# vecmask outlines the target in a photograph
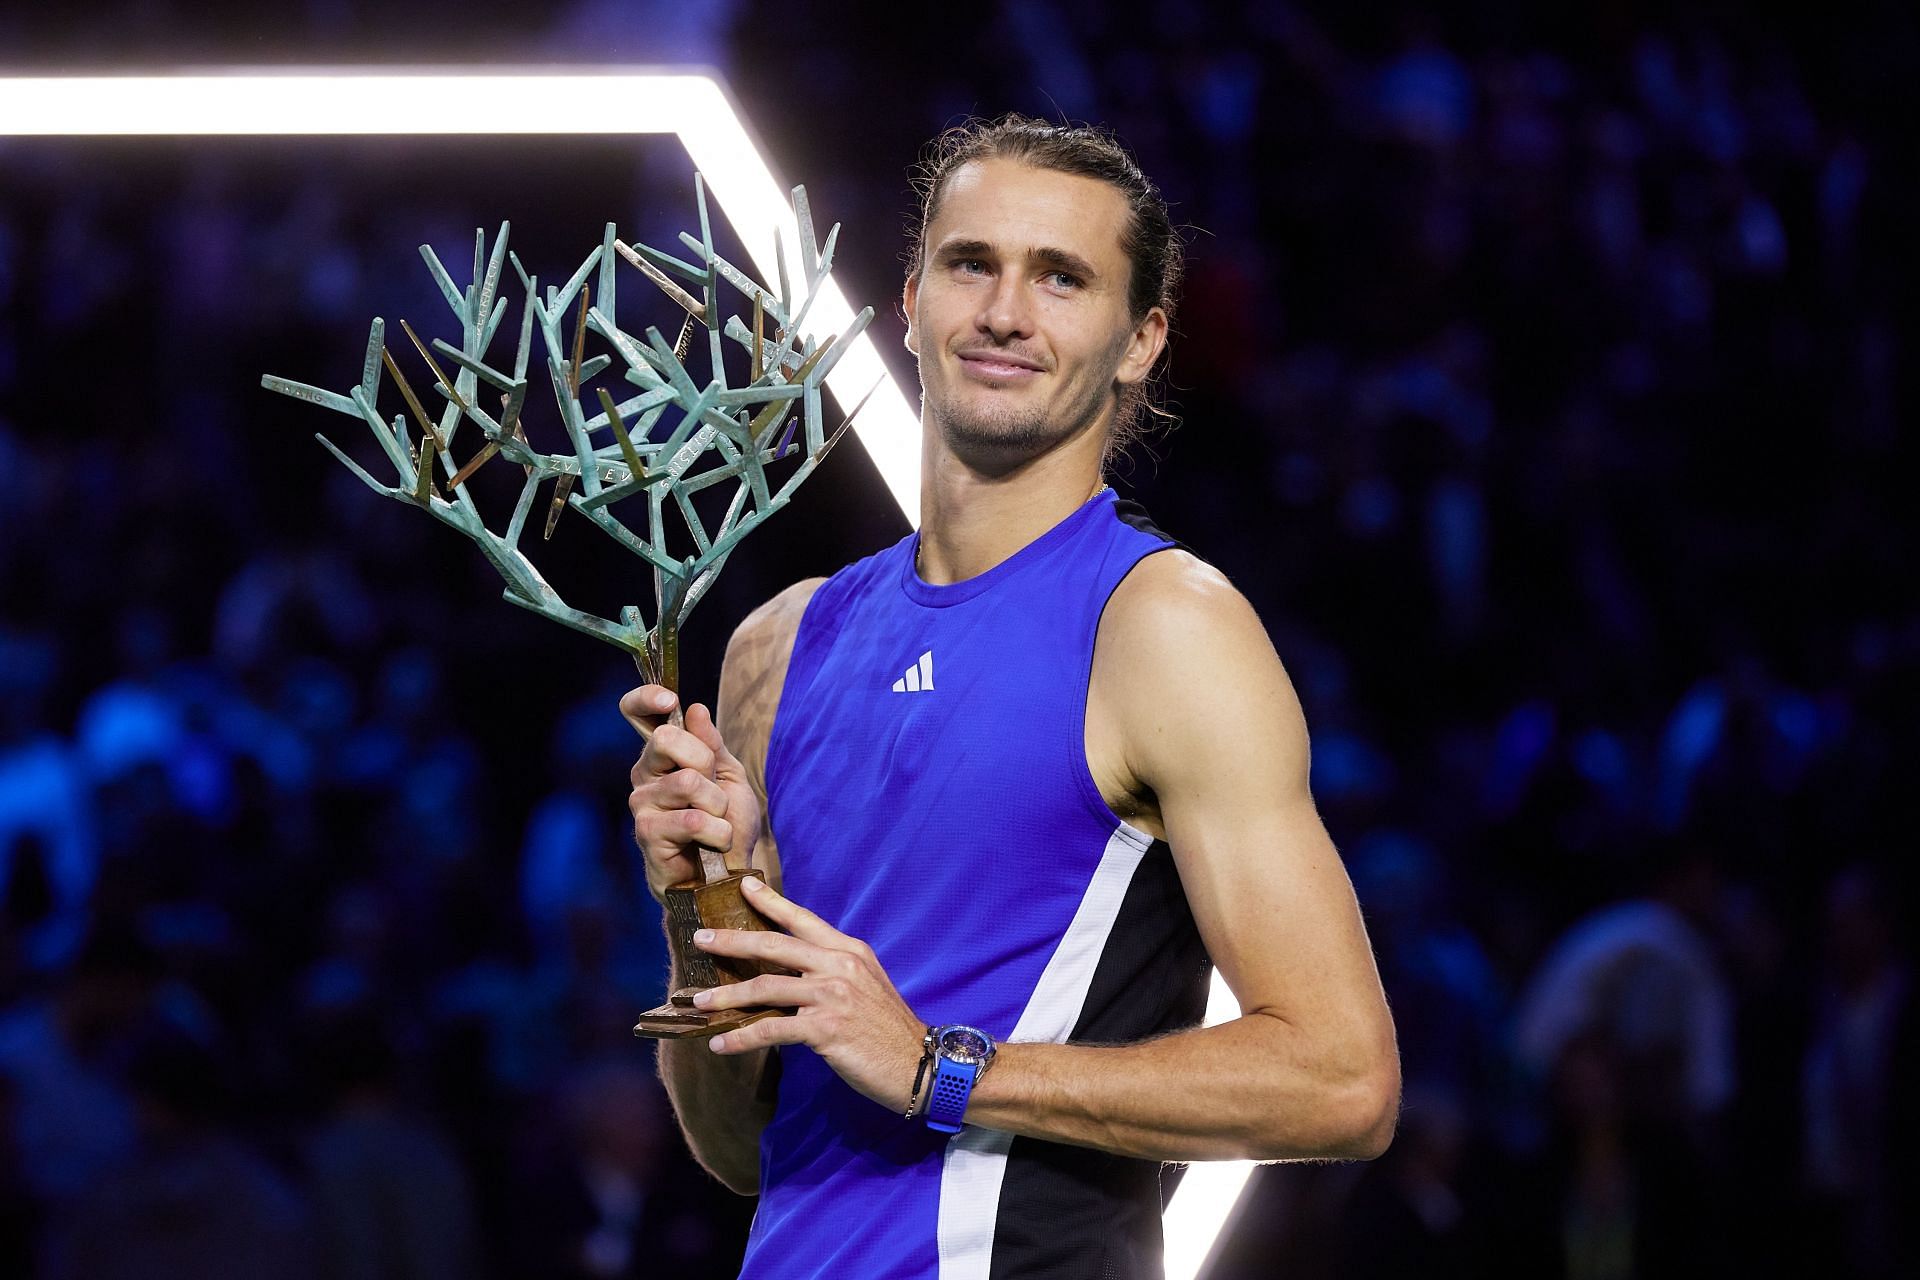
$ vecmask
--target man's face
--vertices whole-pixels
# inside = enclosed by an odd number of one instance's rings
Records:
[[[979,466],[1011,467],[1091,428],[1103,430],[1116,404],[1116,387],[1145,377],[1164,339],[1165,318],[1156,308],[1137,326],[1128,315],[1129,262],[1121,244],[1129,213],[1122,193],[1102,181],[997,158],[966,164],[949,177],[934,222],[927,228],[921,273],[908,281],[904,299],[909,320],[908,345],[918,357],[926,410],[954,452]]]

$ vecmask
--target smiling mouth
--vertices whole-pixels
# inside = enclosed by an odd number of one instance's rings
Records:
[[[960,355],[959,359],[967,371],[975,376],[995,380],[1022,380],[1032,377],[1036,377],[1044,371],[1032,363],[1016,357],[1004,357],[984,352]]]

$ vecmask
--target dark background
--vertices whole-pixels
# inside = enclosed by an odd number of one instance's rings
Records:
[[[1895,1275],[1911,1264],[1913,1016],[1902,789],[1919,719],[1911,414],[1916,23],[1906,6],[1111,4],[1059,0],[909,16],[882,4],[301,4],[279,13],[155,2],[0,8],[0,63],[16,74],[224,63],[672,64],[720,67],[776,164],[842,232],[841,282],[910,388],[896,305],[912,163],[941,127],[1010,108],[1112,125],[1172,200],[1191,266],[1161,401],[1180,418],[1121,463],[1114,483],[1233,579],[1262,612],[1307,707],[1317,801],[1358,888],[1400,1033],[1407,1101],[1395,1146],[1375,1164],[1263,1168],[1214,1276]],[[621,807],[635,741],[613,705],[634,676],[622,655],[502,603],[492,570],[451,530],[359,487],[309,436],[364,449],[364,427],[259,390],[265,371],[337,389],[354,383],[371,315],[455,336],[415,246],[428,241],[464,283],[473,229],[509,219],[522,261],[557,284],[616,220],[623,236],[663,245],[694,224],[689,162],[665,140],[164,139],[0,141],[0,1273],[42,1276],[731,1275],[751,1211],[690,1165],[629,1024],[660,992],[663,959]],[[731,626],[786,582],[834,569],[907,531],[862,453],[847,447],[740,556],[690,624],[688,689],[709,691]],[[578,603],[604,612],[647,593],[635,562],[571,516],[532,557]]]

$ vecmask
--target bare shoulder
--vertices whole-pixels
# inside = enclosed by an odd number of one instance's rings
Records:
[[[1100,626],[1095,679],[1122,742],[1127,770],[1136,784],[1155,792],[1205,771],[1226,769],[1225,759],[1256,753],[1294,784],[1305,786],[1307,731],[1297,695],[1266,630],[1254,607],[1220,570],[1184,550],[1172,549],[1147,556],[1116,587]]]
[[[736,629],[729,643],[727,662],[763,662],[774,653],[788,654],[807,606],[813,595],[828,579],[816,576],[794,583],[749,613]]]
[[[736,628],[727,647],[722,667],[717,716],[723,735],[759,785],[766,747],[798,629],[810,598],[827,579],[813,578],[797,582],[751,612]]]
[[[1195,659],[1204,653],[1211,662],[1213,646],[1221,644],[1272,651],[1265,629],[1250,603],[1220,570],[1186,551],[1176,548],[1151,554],[1137,563],[1114,591],[1102,620],[1100,642],[1116,656],[1131,661],[1167,663],[1179,658],[1178,666],[1203,666]]]

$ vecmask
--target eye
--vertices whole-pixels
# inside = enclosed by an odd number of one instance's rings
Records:
[[[987,267],[983,260],[975,258],[955,259],[952,265],[954,270],[962,274],[983,274],[987,272]]]
[[[1069,272],[1062,270],[1048,272],[1047,281],[1055,287],[1067,290],[1072,290],[1081,287],[1083,282],[1076,276]]]

